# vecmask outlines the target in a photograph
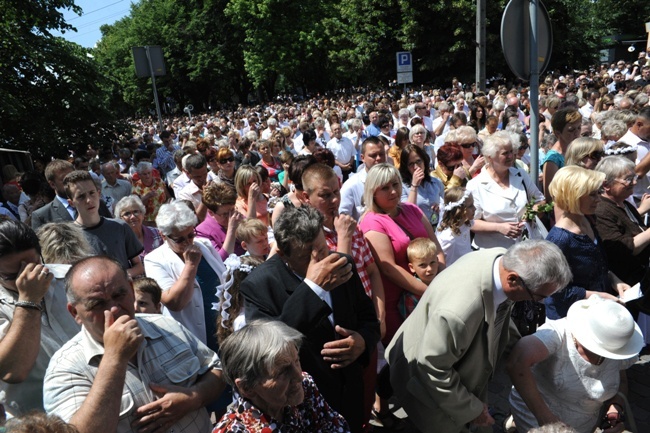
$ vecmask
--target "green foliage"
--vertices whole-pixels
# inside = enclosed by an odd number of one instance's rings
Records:
[[[79,12],[72,0],[42,0],[38,2],[12,1],[2,1],[3,16],[0,20],[0,113],[2,120],[0,127],[0,142],[2,146],[30,150],[34,155],[53,156],[67,155],[67,150],[108,141],[113,130],[112,118],[105,107],[100,86],[102,79],[98,72],[97,65],[88,55],[88,50],[51,34],[52,30],[69,31],[73,28],[64,22],[61,10],[69,9]]]

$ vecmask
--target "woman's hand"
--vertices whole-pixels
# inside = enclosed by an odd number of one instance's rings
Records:
[[[643,215],[650,211],[650,194],[643,194],[637,210],[639,214]]]
[[[243,221],[244,217],[241,213],[234,209],[230,212],[228,221],[227,230],[228,232],[236,230],[241,221]]]
[[[200,262],[202,257],[202,253],[200,249],[196,244],[192,244],[184,251],[183,255],[184,261],[186,265],[193,265],[197,266]]]
[[[473,164],[470,166],[469,171],[472,175],[481,169],[482,169],[485,164],[485,159],[483,155],[481,155],[475,159]]]
[[[257,182],[253,182],[249,188],[248,197],[249,202],[253,201],[254,202],[256,201],[259,195],[261,190],[259,185]]]
[[[412,178],[411,184],[413,187],[417,187],[421,186],[422,183],[424,178],[424,171],[421,167],[417,166],[416,167],[413,173]]]
[[[509,238],[515,239],[521,236],[522,230],[525,223],[511,222],[505,222],[503,223],[499,223],[498,232]]]
[[[461,164],[460,166],[456,168],[453,172],[453,174],[461,179],[465,179],[467,177],[467,173],[465,169]]]
[[[157,192],[152,190],[148,193],[144,195],[141,197],[144,204],[145,204],[153,198],[154,198],[157,193]]]

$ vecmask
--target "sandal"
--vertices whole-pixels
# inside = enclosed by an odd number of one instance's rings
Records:
[[[387,411],[382,413],[377,411],[374,408],[371,412],[371,419],[374,425],[393,431],[400,431],[405,428],[405,424],[404,420],[398,417],[391,411]]]

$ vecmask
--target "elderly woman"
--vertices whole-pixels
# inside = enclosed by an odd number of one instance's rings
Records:
[[[601,159],[605,156],[603,142],[597,139],[588,137],[581,137],[572,142],[567,151],[565,157],[567,166],[574,165],[582,167],[586,169],[593,170]]]
[[[427,167],[429,167],[429,157],[420,147],[409,144],[401,151],[400,160],[405,162],[399,166],[399,170],[403,184],[401,198],[402,202],[408,202],[417,205],[434,228],[438,224],[439,206],[444,199],[444,186],[441,180],[430,175]]]
[[[221,258],[207,239],[195,239],[195,228],[198,222],[197,217],[187,205],[181,202],[173,202],[162,206],[156,220],[157,225],[163,236],[165,243],[144,258],[145,275],[157,281],[162,290],[163,314],[173,317],[187,328],[198,338],[211,349],[216,350],[215,327],[216,319],[215,312],[212,308],[212,303],[216,301],[216,287],[221,284],[220,279],[226,269]]]
[[[550,202],[550,195],[548,191],[548,187],[556,172],[565,165],[565,155],[571,142],[580,136],[582,117],[577,108],[565,108],[556,111],[551,120],[553,132],[557,140],[547,152],[545,158],[541,163],[542,169],[543,188],[546,200]]]
[[[580,433],[592,433],[598,426],[606,432],[620,432],[624,430],[623,420],[624,394],[627,389],[626,369],[635,363],[644,344],[640,329],[634,322],[630,313],[620,304],[596,296],[589,299],[576,302],[569,310],[566,318],[547,322],[534,334],[523,338],[515,345],[508,361],[507,368],[514,386],[510,396],[510,405],[517,431],[526,432],[539,425],[562,422],[574,428]],[[607,414],[602,418],[598,417],[601,411]]]
[[[132,193],[140,197],[145,207],[144,222],[147,225],[154,225],[157,214],[162,204],[166,202],[169,198],[166,186],[162,180],[153,176],[153,165],[149,162],[140,162],[135,169],[139,176],[139,180],[135,182],[132,189]]]
[[[236,210],[247,218],[255,218],[259,219],[267,225],[270,225],[270,220],[268,212],[268,200],[262,192],[262,180],[259,174],[251,165],[242,165],[238,170],[235,179],[235,185],[237,193],[237,198],[235,206]]]
[[[235,164],[235,157],[232,152],[228,147],[222,146],[217,151],[216,156],[216,160],[218,168],[217,176],[216,180],[231,186],[234,190]]]
[[[136,195],[131,195],[121,199],[115,206],[115,216],[125,221],[130,227],[144,248],[139,258],[143,260],[146,255],[161,245],[163,241],[161,234],[156,228],[143,225],[146,209],[140,198]]]
[[[467,172],[464,168],[462,162],[463,155],[460,147],[456,144],[446,143],[440,147],[437,153],[437,168],[430,174],[435,177],[441,180],[446,190],[451,187],[461,186],[464,187],[467,183]]]
[[[386,333],[383,342],[387,345],[403,321],[398,309],[399,298],[404,289],[421,297],[427,287],[423,282],[415,278],[409,270],[406,250],[410,241],[416,238],[423,237],[433,240],[438,248],[437,258],[440,268],[444,268],[445,259],[433,229],[427,218],[416,205],[409,203],[401,203],[402,183],[399,172],[390,164],[382,163],[372,167],[368,173],[364,188],[363,199],[367,206],[367,211],[362,217],[359,225],[370,246],[381,273],[385,293],[386,325]]]
[[[462,126],[456,129],[455,139],[456,143],[460,146],[463,157],[462,164],[468,174],[468,178],[472,178],[475,177],[485,164],[485,159],[482,155],[474,159],[474,154],[479,152],[478,136],[475,130],[470,126]]]
[[[633,192],[637,179],[634,162],[626,158],[618,156],[609,156],[600,161],[596,168],[598,172],[604,173],[605,177],[601,197],[596,209],[596,227],[602,238],[609,268],[627,284],[632,285],[642,281],[642,286],[647,285],[650,279],[650,273],[648,267],[650,256],[650,231],[644,223],[640,213],[646,213],[650,208],[650,199],[649,195],[644,195],[638,209],[628,201]]]
[[[596,293],[603,297],[615,299],[607,293],[611,289],[620,296],[629,286],[620,281],[614,273],[608,271],[603,246],[591,221],[588,217],[594,214],[600,198],[599,193],[605,177],[602,173],[575,166],[569,166],[560,169],[549,187],[549,191],[555,203],[556,214],[558,218],[556,224],[550,231],[546,239],[555,244],[562,250],[570,265],[573,278],[567,287],[557,292],[545,301],[547,318],[554,319],[565,317],[570,306],[576,301],[587,298]]]
[[[544,201],[544,197],[525,171],[512,167],[515,160],[512,142],[509,133],[502,130],[486,138],[482,151],[486,161],[486,165],[479,175],[467,183],[467,190],[472,193],[476,210],[474,224],[472,229],[475,234],[474,242],[479,248],[508,247],[520,239],[524,225],[522,218],[526,211],[526,207],[531,201],[538,205]]]
[[[240,330],[230,335],[221,345],[220,356],[225,380],[238,391],[238,398],[214,428],[213,433],[253,433],[277,430],[282,431],[284,426],[293,431],[320,433],[343,433],[351,431],[344,418],[332,409],[322,397],[311,376],[302,371],[298,354],[302,340],[302,334],[282,322],[276,321],[253,321]]]

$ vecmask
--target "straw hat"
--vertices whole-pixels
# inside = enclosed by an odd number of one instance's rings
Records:
[[[568,326],[573,335],[580,344],[590,351],[600,356],[611,359],[626,359],[636,356],[644,346],[644,340],[640,329],[627,309],[623,306],[610,300],[605,300],[599,296],[593,295],[588,299],[575,302],[570,308],[567,315]]]

